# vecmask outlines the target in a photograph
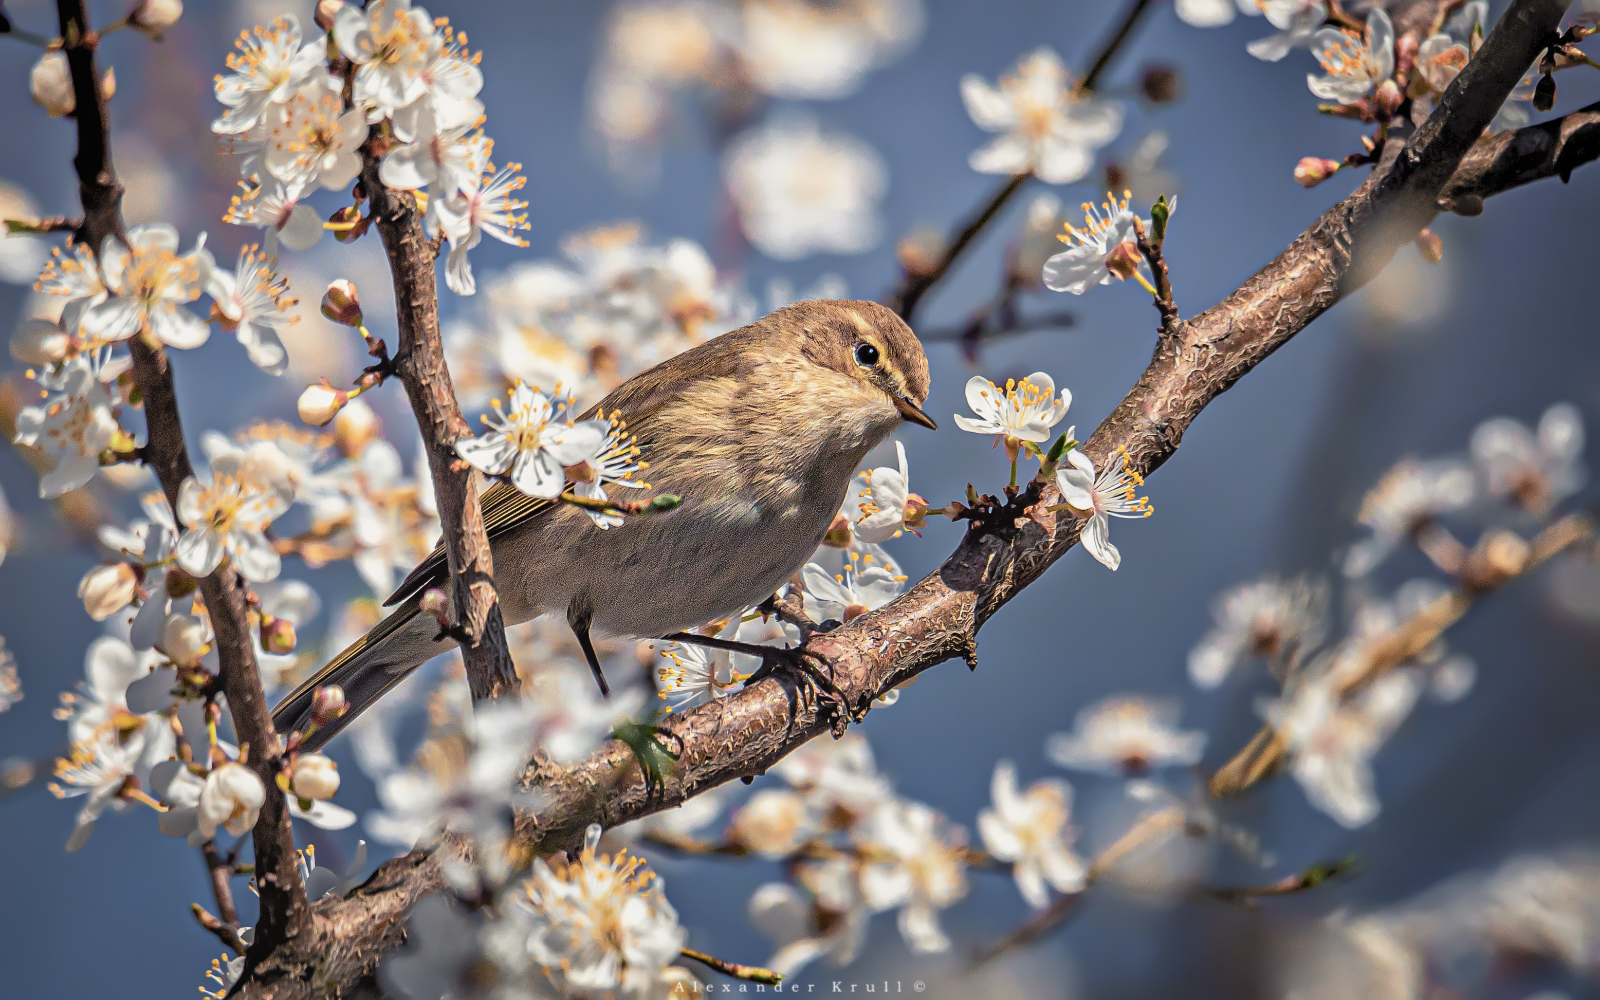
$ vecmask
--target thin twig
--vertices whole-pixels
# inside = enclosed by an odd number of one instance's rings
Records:
[[[1153,239],[1147,234],[1142,220],[1136,216],[1133,221],[1137,247],[1151,269],[1155,290],[1154,303],[1160,313],[1163,336],[1174,337],[1180,333],[1181,319],[1174,303],[1168,268],[1163,256],[1161,242]]]
[[[917,306],[926,293],[945,276],[956,261],[1007,203],[1033,175],[1029,172],[1010,176],[964,225],[945,248],[939,260],[932,268],[914,275],[908,275],[902,288],[890,297],[887,304],[910,324]]]
[[[1151,0],[1133,0],[1124,13],[1122,19],[1113,33],[1101,47],[1079,87],[1080,90],[1089,91],[1097,88],[1099,79],[1119,52],[1146,11],[1151,5]]]
[[[693,949],[683,948],[680,953],[683,958],[691,959],[727,976],[744,981],[774,986],[782,982],[784,977],[779,973],[764,968],[733,963]]]

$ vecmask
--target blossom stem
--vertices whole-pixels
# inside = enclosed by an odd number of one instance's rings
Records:
[[[5,33],[19,41],[48,50],[60,48],[63,41],[59,38],[52,38],[12,26]]]
[[[693,949],[683,948],[680,953],[683,958],[691,959],[717,971],[736,979],[767,985],[778,985],[784,978],[780,973],[764,968],[733,963]]]
[[[1133,276],[1138,283],[1155,298],[1159,298],[1160,294],[1153,284],[1141,273],[1135,271]]]

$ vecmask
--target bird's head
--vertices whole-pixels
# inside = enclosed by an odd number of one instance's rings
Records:
[[[903,419],[936,430],[936,423],[921,409],[929,390],[929,365],[921,343],[911,329],[894,311],[874,302],[850,300],[814,300],[793,304],[774,314],[775,319],[783,312],[782,325],[802,332],[801,351],[809,361],[854,379],[870,392],[882,393]]]

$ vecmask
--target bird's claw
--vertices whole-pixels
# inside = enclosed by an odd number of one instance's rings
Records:
[[[860,722],[865,713],[851,712],[846,694],[834,678],[832,665],[827,659],[803,646],[792,647],[771,647],[769,653],[764,654],[762,666],[747,679],[746,683],[750,684],[780,671],[801,676],[811,683],[797,686],[819,699],[819,708],[826,704],[832,733],[835,739],[842,738],[850,722]]]

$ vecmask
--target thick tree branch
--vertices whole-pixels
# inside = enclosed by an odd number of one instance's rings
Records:
[[[1430,119],[1388,166],[1330,211],[1224,301],[1161,338],[1151,363],[1132,390],[1082,447],[1100,465],[1125,448],[1136,469],[1148,475],[1172,456],[1193,419],[1217,396],[1373,274],[1431,219],[1444,186],[1545,43],[1566,8],[1561,0],[1516,0],[1474,59],[1452,83]],[[537,764],[523,779],[546,803],[538,817],[519,816],[516,835],[539,852],[576,848],[591,821],[609,827],[668,808],[733,778],[758,774],[831,726],[826,707],[782,677],[773,676],[716,703],[664,719],[662,740],[680,757],[661,781],[646,785],[628,748],[615,741],[574,765]],[[1027,516],[995,525],[975,524],[947,561],[891,604],[811,641],[809,649],[827,662],[850,712],[861,713],[883,692],[952,657],[972,657],[981,624],[1076,544],[1080,521],[1045,512],[1057,495],[1050,483]],[[440,856],[459,849],[452,841],[435,854],[420,850],[380,868],[368,885],[346,898],[318,903],[316,928],[302,957],[302,980],[246,984],[251,996],[313,996],[348,989],[371,974],[380,953],[399,939],[392,922],[419,895],[440,884]]]
[[[470,468],[459,460],[453,444],[472,433],[461,413],[444,358],[439,321],[434,248],[427,242],[413,195],[388,188],[379,180],[376,158],[369,158],[361,180],[389,260],[395,289],[399,338],[394,367],[405,387],[423,437],[443,529],[457,624],[465,631],[462,653],[474,702],[517,691],[517,680],[504,631],[493,575],[493,561]]]
[[[286,802],[275,781],[282,749],[274,731],[255,660],[243,592],[228,565],[199,583],[214,631],[223,684],[238,740],[251,748],[249,763],[265,785],[266,800],[252,835],[262,905],[249,961],[254,967],[277,946],[310,925],[308,904],[296,862]],[[58,0],[60,27],[74,87],[79,146],[74,160],[85,218],[77,236],[98,252],[107,237],[125,238],[120,206],[122,191],[112,165],[105,100],[100,87],[94,49],[98,38],[89,27],[84,0]],[[147,421],[147,442],[141,452],[155,472],[174,511],[181,483],[193,472],[186,449],[169,360],[163,349],[139,334],[130,341],[136,379]]]

